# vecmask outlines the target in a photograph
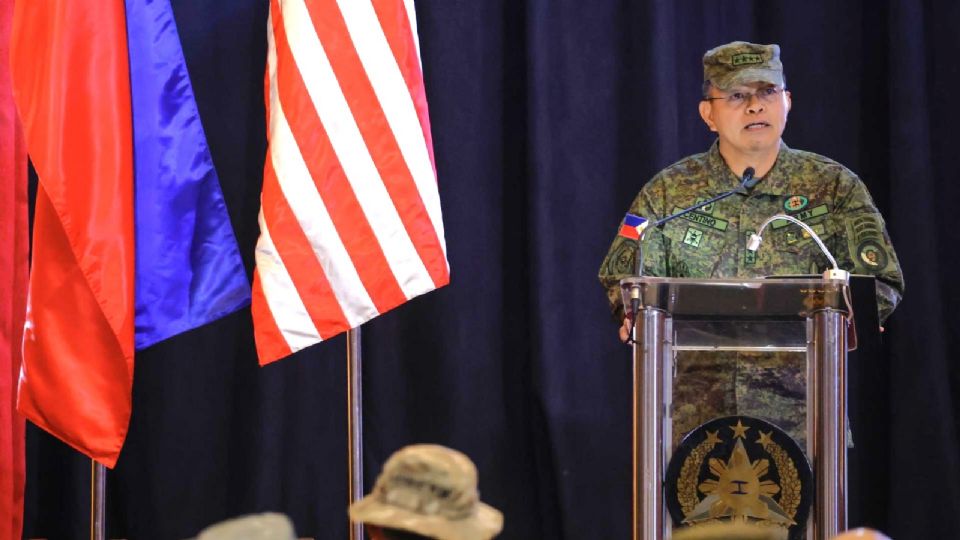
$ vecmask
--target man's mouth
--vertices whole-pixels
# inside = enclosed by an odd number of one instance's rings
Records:
[[[770,124],[766,122],[752,122],[754,123],[747,124],[744,129],[749,130],[757,130],[765,128],[770,127]]]

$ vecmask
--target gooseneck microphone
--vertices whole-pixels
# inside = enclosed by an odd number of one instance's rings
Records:
[[[744,171],[742,178],[741,189],[747,192],[757,185],[760,182],[761,178],[757,178],[754,176],[755,172],[754,168],[748,166]]]
[[[643,261],[642,243],[646,233],[649,229],[660,227],[666,223],[703,207],[731,196],[735,194],[748,195],[750,190],[757,185],[761,179],[755,177],[755,169],[752,167],[747,167],[744,171],[742,176],[740,185],[736,188],[704,201],[700,202],[681,211],[658,220],[654,222],[647,221],[640,225],[641,229],[638,236],[637,243],[637,254],[635,264],[635,277],[642,277]]]
[[[639,234],[637,240],[637,249],[634,273],[636,277],[642,277],[643,263],[643,251],[642,247],[646,232],[652,228],[660,227],[666,223],[698,209],[736,194],[748,195],[750,190],[762,179],[755,177],[755,169],[747,166],[742,175],[740,185],[736,188],[704,201],[698,203],[681,211],[658,220],[654,222],[646,221],[639,226]],[[639,311],[640,297],[640,289],[637,284],[630,290],[631,308],[631,313],[635,315]],[[630,342],[636,342],[636,322],[633,323],[630,335]]]

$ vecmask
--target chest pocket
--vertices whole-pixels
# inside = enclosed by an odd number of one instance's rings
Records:
[[[725,243],[724,233],[707,224],[681,218],[668,223],[664,228],[663,233],[669,245],[667,262],[669,275],[675,277],[710,277],[717,265]]]
[[[763,235],[770,238],[775,250],[781,257],[798,271],[807,271],[818,272],[829,267],[829,260],[809,234],[798,225],[784,220],[770,225],[775,229],[770,233]],[[842,232],[830,214],[827,212],[803,221],[811,227],[831,253],[840,260],[841,254],[836,253],[837,239],[842,236]]]

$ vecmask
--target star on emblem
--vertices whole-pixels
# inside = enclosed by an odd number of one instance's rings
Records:
[[[712,445],[721,444],[722,442],[718,436],[719,430],[711,432],[707,430],[707,436],[704,442],[712,443]]]
[[[765,433],[761,431],[759,438],[756,442],[766,449],[767,445],[773,444],[772,438],[772,431]]]
[[[734,438],[738,438],[738,437],[746,439],[746,431],[751,428],[743,425],[739,418],[735,426],[729,426],[734,432]]]

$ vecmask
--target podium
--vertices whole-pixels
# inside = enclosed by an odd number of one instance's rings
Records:
[[[637,277],[621,280],[624,303],[636,313],[633,356],[633,538],[639,540],[670,539],[672,528],[664,503],[664,477],[671,452],[671,403],[675,354],[679,351],[712,351],[805,352],[807,360],[807,454],[814,471],[814,504],[807,536],[816,540],[828,540],[847,527],[847,428],[847,356],[848,346],[848,318],[852,313],[850,288],[846,281],[811,277],[760,279],[708,279]]]

